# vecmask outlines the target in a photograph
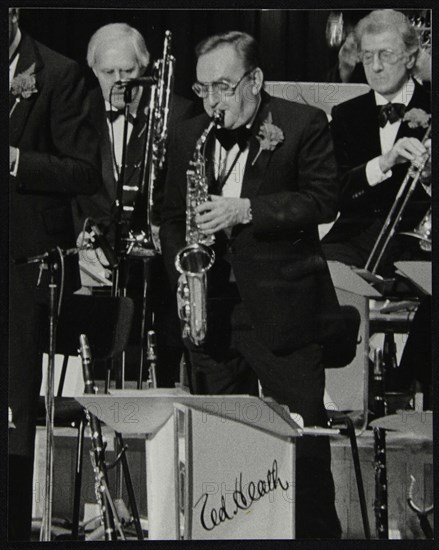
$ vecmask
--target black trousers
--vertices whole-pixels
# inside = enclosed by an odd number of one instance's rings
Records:
[[[322,352],[320,344],[312,344],[283,356],[275,355],[256,339],[243,305],[240,300],[236,285],[230,284],[220,299],[209,302],[209,331],[204,346],[198,347],[189,345],[194,389],[197,394],[243,394],[258,395],[258,378],[264,395],[288,406],[290,411],[301,415],[306,426],[327,426],[327,417],[323,402],[325,377],[321,359]],[[341,538],[341,529],[335,507],[335,491],[330,465],[330,447],[328,438],[305,436],[297,440],[296,483],[296,538]]]

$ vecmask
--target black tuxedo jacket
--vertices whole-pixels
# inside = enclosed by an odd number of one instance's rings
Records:
[[[248,158],[244,172],[241,196],[251,199],[253,220],[250,224],[234,226],[231,240],[224,246],[223,232],[216,234],[217,261],[209,271],[209,298],[220,292],[221,282],[227,282],[230,270],[224,269],[224,257],[232,265],[241,297],[258,336],[272,350],[279,353],[291,351],[312,342],[318,342],[332,325],[328,320],[337,310],[338,305],[326,263],[322,254],[317,232],[317,224],[334,219],[338,197],[335,161],[326,116],[318,109],[271,97],[264,93],[260,107],[252,128]],[[170,140],[169,170],[167,176],[160,234],[164,258],[171,281],[176,284],[178,274],[174,266],[175,255],[185,245],[186,171],[192,158],[197,140],[210,121],[204,114],[177,126]],[[256,135],[270,112],[275,125],[282,129],[285,139],[272,151],[264,150],[253,165],[259,146]],[[206,159],[208,173],[212,159]]]
[[[27,99],[22,99],[14,110],[9,122],[10,145],[20,148],[20,155],[17,176],[11,178],[10,195],[10,205],[11,209],[10,228],[11,256],[38,254],[55,245],[66,247],[74,245],[74,238],[70,203],[73,196],[79,193],[91,194],[100,186],[100,178],[97,169],[97,137],[87,120],[88,109],[83,82],[77,64],[42,45],[23,33],[20,45],[16,75],[26,70],[35,62],[36,91]],[[14,100],[10,91],[10,102]]]
[[[10,176],[9,189],[10,260],[17,257],[38,255],[57,246],[68,248],[76,246],[71,209],[71,199],[77,193],[94,193],[101,183],[97,167],[97,137],[87,122],[88,107],[84,85],[77,64],[42,45],[22,32],[16,76],[35,64],[36,93],[16,104],[9,121],[10,144],[20,150],[17,176]],[[37,361],[38,321],[35,304],[38,297],[35,287],[38,276],[38,264],[19,266],[10,261],[9,278],[10,317],[9,334],[10,355],[9,374],[9,401],[17,428],[11,432],[9,444],[11,454],[32,454],[35,406],[41,378],[41,369]],[[71,256],[65,260],[65,291],[78,287],[79,273],[76,256]],[[41,292],[47,292],[47,270],[40,285]],[[10,93],[10,110],[16,98]]]
[[[364,234],[370,237],[372,233],[378,235],[381,226],[391,207],[398,190],[408,170],[408,163],[396,166],[392,170],[391,177],[372,187],[368,184],[366,176],[366,163],[381,154],[378,115],[379,110],[376,104],[373,90],[365,94],[347,101],[333,108],[332,113],[331,129],[342,188],[340,217],[323,242],[339,242]],[[412,228],[420,221],[428,206],[428,197],[422,188],[418,188],[412,198],[410,206],[406,211],[400,229]],[[430,96],[422,86],[415,81],[415,90],[407,109],[418,108],[430,113]],[[421,127],[411,129],[406,122],[402,122],[395,140],[405,137],[416,137],[421,140],[426,130]],[[376,226],[376,231],[370,231],[372,226]]]
[[[89,95],[91,110],[91,122],[99,137],[100,167],[104,185],[94,195],[85,197],[81,196],[77,197],[73,205],[76,234],[82,231],[84,222],[87,217],[93,218],[108,233],[107,235],[111,242],[114,236],[114,228],[110,227],[113,214],[113,206],[116,198],[117,184],[113,168],[112,145],[110,138],[105,109],[105,103],[99,87],[92,90]],[[137,112],[137,117],[128,142],[127,151],[125,179],[125,185],[134,186],[139,185],[140,165],[144,151],[144,144],[147,131],[147,117],[144,112],[149,102],[148,94],[144,90],[140,100]],[[180,118],[189,117],[192,109],[192,102],[175,94],[172,98],[169,120],[169,130],[175,125]],[[155,183],[153,217],[155,223],[159,224],[160,209],[163,198],[164,178],[159,175]],[[124,192],[123,199],[126,204],[133,204],[136,197],[136,192]]]

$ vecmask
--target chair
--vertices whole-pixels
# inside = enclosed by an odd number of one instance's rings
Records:
[[[340,329],[330,343],[326,343],[323,350],[324,365],[326,369],[337,368],[341,368],[349,365],[356,355],[357,341],[361,318],[359,311],[353,306],[343,304],[340,308],[340,319],[338,319]],[[365,536],[367,540],[371,538],[363,483],[357,443],[354,424],[351,418],[346,413],[332,410],[328,410],[329,423],[331,427],[337,427],[340,434],[349,436],[355,473]]]
[[[82,462],[84,431],[86,420],[83,407],[72,397],[63,397],[62,393],[67,370],[69,356],[78,356],[79,334],[86,334],[89,340],[92,356],[95,360],[110,360],[120,356],[127,346],[134,308],[131,298],[123,297],[74,295],[64,300],[57,328],[56,347],[56,353],[64,356],[61,374],[55,398],[54,427],[71,427],[77,429],[76,459],[72,521],[72,539],[78,539],[79,531],[79,519],[82,473]],[[44,397],[40,398],[37,425],[46,425],[45,401]],[[48,352],[48,327],[42,327],[43,335],[43,351]]]

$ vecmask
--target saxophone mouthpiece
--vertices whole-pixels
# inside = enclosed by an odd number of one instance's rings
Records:
[[[213,120],[217,128],[219,128],[223,127],[224,123],[224,111],[214,111],[212,117]]]

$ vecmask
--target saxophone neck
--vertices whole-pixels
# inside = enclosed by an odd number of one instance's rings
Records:
[[[214,111],[209,124],[203,132],[197,142],[195,150],[195,156],[199,158],[205,156],[205,148],[207,140],[211,133],[214,128],[222,128],[224,121],[224,111]]]

